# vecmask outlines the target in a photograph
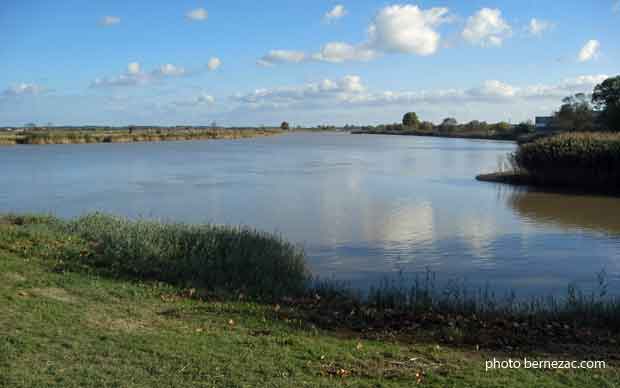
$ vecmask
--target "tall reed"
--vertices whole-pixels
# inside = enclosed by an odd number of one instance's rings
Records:
[[[594,186],[614,190],[620,189],[620,133],[565,133],[520,145],[514,156],[515,163],[530,174],[535,183],[546,184],[580,186],[587,187]]]

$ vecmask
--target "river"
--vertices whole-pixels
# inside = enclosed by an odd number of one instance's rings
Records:
[[[337,279],[364,289],[385,279],[408,279],[431,270],[440,279],[458,281],[472,287],[489,287],[498,291],[514,290],[520,295],[563,294],[571,282],[588,292],[593,291],[598,273],[604,271],[610,294],[620,295],[620,199],[600,196],[574,195],[520,189],[473,180],[476,174],[496,171],[500,159],[514,150],[515,144],[508,142],[399,136],[353,135],[342,133],[295,133],[278,136],[236,140],[111,144],[21,146],[0,148],[0,212],[49,212],[65,218],[93,211],[102,211],[120,215],[197,223],[241,224],[278,234],[305,247],[312,272],[320,277]]]

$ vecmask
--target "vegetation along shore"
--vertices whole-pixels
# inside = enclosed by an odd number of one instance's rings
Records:
[[[607,192],[616,194],[620,192],[620,133],[579,133],[565,133],[519,145],[518,149],[511,157],[511,168],[507,171],[477,176],[479,180],[505,183],[535,185],[537,186],[568,187],[591,191]]]
[[[407,387],[412,386],[502,386],[581,387],[585,386],[616,387],[620,374],[617,345],[620,340],[620,301],[607,295],[605,273],[598,274],[599,290],[587,295],[570,286],[565,297],[519,301],[509,295],[501,299],[488,290],[467,290],[463,285],[437,289],[434,273],[423,274],[410,284],[387,282],[376,287],[365,297],[336,283],[313,280],[306,268],[303,251],[275,236],[245,228],[136,221],[100,214],[93,214],[68,221],[41,215],[8,215],[0,217],[0,293],[4,308],[0,321],[0,385],[7,386],[194,386],[199,383],[208,386],[313,386]],[[605,360],[605,369],[509,369],[485,370],[486,360],[522,357],[539,360]]]
[[[44,128],[15,129],[0,132],[0,145],[26,145],[59,144],[113,143],[144,142],[225,139],[236,139],[263,136],[268,136],[282,133],[281,129],[273,128],[215,128],[193,127],[154,127],[99,128],[95,129],[77,128]]]
[[[478,180],[504,183],[533,185],[548,187],[566,187],[583,191],[617,194],[620,192],[620,116],[620,76],[607,79],[595,87],[590,98],[582,93],[563,99],[563,104],[553,117],[551,123],[564,130],[549,136],[544,136],[520,143],[515,153],[509,156],[510,166],[509,170],[477,176]]]

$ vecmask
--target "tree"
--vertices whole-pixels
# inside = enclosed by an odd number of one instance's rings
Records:
[[[592,102],[597,110],[601,112],[600,120],[605,127],[612,130],[620,131],[620,76],[617,76],[606,79],[600,84],[595,86],[592,97]]]
[[[402,122],[403,126],[416,129],[419,127],[420,123],[419,119],[416,113],[414,112],[407,112],[403,117]]]
[[[290,127],[288,122],[284,121],[281,124],[280,128],[283,130],[289,130]]]
[[[434,128],[433,124],[431,122],[427,121],[422,121],[424,122],[420,123],[419,130],[427,132],[432,132]]]
[[[509,123],[502,121],[503,122],[498,122],[496,125],[497,130],[505,132],[510,130],[512,129],[512,125]]]
[[[440,125],[440,130],[443,131],[451,131],[455,129],[458,124],[457,120],[453,118],[445,118]]]
[[[515,126],[515,132],[519,134],[525,134],[530,133],[535,131],[535,127],[532,121],[531,120],[527,120],[527,121],[519,123],[519,124]]]
[[[475,132],[484,132],[488,131],[488,125],[486,122],[482,122],[477,120],[473,120],[463,126],[466,131]]]
[[[553,125],[564,130],[571,130],[582,131],[593,130],[595,127],[593,110],[591,105],[584,93],[579,93],[572,96],[568,96],[562,100],[563,104],[560,108],[554,115]]]

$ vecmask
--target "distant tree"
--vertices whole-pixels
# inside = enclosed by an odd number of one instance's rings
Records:
[[[392,124],[388,124],[385,126],[385,130],[390,131],[400,131],[404,129],[404,127],[402,124],[398,123],[394,123]]]
[[[418,128],[420,124],[420,120],[415,112],[407,112],[403,117],[402,122],[403,126],[416,129]]]
[[[281,124],[280,128],[283,130],[289,130],[290,127],[288,122],[284,121]]]
[[[456,119],[452,118],[445,118],[440,125],[440,130],[445,132],[452,131],[457,127],[458,123]]]
[[[515,126],[515,131],[519,134],[523,134],[530,133],[535,131],[535,127],[532,121],[531,120],[527,120],[527,121],[519,123],[519,124]]]
[[[597,110],[601,112],[600,119],[601,123],[608,129],[618,131],[620,131],[620,76],[617,76],[606,79],[595,87],[592,95],[592,102]]]
[[[482,122],[477,120],[473,120],[468,123],[463,125],[463,129],[466,131],[473,132],[484,132],[488,131],[488,125],[486,122]]]
[[[502,131],[504,132],[508,131],[512,129],[512,125],[510,123],[502,121],[496,124],[496,127],[498,131]]]
[[[419,130],[427,132],[432,132],[434,128],[434,126],[431,122],[427,121],[424,121],[420,123]]]
[[[563,103],[558,111],[554,114],[553,125],[563,130],[568,130],[585,131],[595,129],[594,116],[592,106],[584,93],[579,93],[572,96],[568,96],[562,100]]]

